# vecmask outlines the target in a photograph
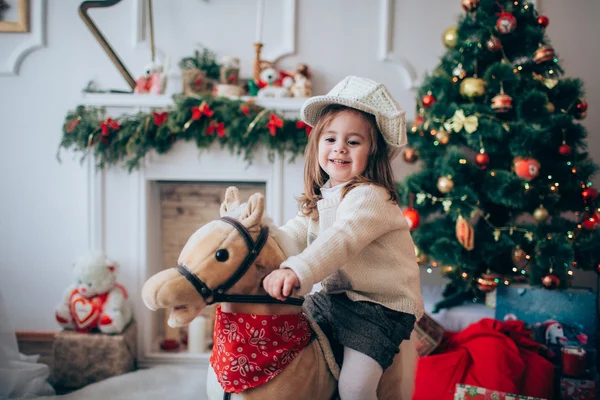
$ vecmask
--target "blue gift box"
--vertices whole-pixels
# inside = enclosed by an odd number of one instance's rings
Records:
[[[578,339],[583,334],[587,335],[587,343],[586,347],[596,349],[596,333],[597,329],[596,310],[596,295],[592,290],[585,288],[575,288],[564,290],[550,290],[522,285],[500,285],[497,289],[496,319],[503,320],[515,318],[533,326],[552,320],[558,321],[563,326],[565,335],[570,344],[581,344]]]

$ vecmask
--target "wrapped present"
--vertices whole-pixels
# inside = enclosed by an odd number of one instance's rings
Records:
[[[133,321],[122,334],[110,335],[98,333],[83,333],[65,330],[58,333],[53,341],[53,357],[52,382],[55,387],[64,390],[74,390],[98,381],[134,370],[136,366],[136,325]]]
[[[497,289],[497,302],[495,316],[498,320],[518,319],[532,325],[538,324],[542,327],[544,344],[559,344],[563,345],[572,344],[595,348],[596,336],[596,294],[587,289],[550,290],[521,285],[500,285]],[[554,322],[560,322],[560,330],[558,326]]]
[[[594,380],[578,379],[563,378],[562,377],[560,382],[561,399],[566,400],[591,400],[596,399],[596,383]]]
[[[420,356],[425,356],[431,353],[438,347],[442,340],[444,335],[444,328],[434,320],[427,314],[425,313],[417,323],[414,329],[418,337],[417,346],[417,351]]]
[[[543,399],[520,395],[497,391],[469,385],[457,384],[455,391],[454,400],[519,400],[523,399],[528,400],[547,400]]]

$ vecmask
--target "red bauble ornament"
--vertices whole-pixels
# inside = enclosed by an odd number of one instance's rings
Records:
[[[492,99],[492,103],[491,108],[497,113],[502,113],[510,111],[512,108],[512,101],[513,101],[512,97],[502,92],[497,95]]]
[[[423,116],[419,115],[420,116],[416,116],[412,126],[413,127],[413,131],[417,131],[416,130],[421,128],[425,122],[425,118]]]
[[[434,97],[430,94],[427,94],[422,97],[422,102],[424,107],[426,108],[430,108],[435,102],[436,101]]]
[[[571,147],[565,143],[563,141],[563,143],[559,148],[559,154],[563,156],[567,156],[571,155],[572,151]]]
[[[592,216],[589,215],[585,217],[581,223],[582,226],[587,230],[592,230],[594,229],[597,222],[595,218]]]
[[[502,45],[501,41],[497,37],[493,36],[486,42],[486,46],[489,51],[494,52],[498,51],[502,49]]]
[[[548,289],[557,289],[560,284],[560,279],[554,274],[551,273],[543,277],[541,281],[543,286]]]
[[[504,34],[508,34],[512,32],[516,29],[517,24],[517,20],[511,13],[507,12],[501,12],[496,23],[496,28],[499,33]]]
[[[552,47],[547,45],[543,45],[536,50],[534,54],[533,59],[536,64],[540,64],[546,62],[552,61],[555,57],[555,53],[553,48]]]
[[[546,28],[549,24],[549,19],[548,17],[544,15],[540,15],[537,20],[538,26],[539,24],[542,28]]]
[[[477,281],[477,285],[480,290],[487,293],[493,291],[497,286],[496,280],[496,276],[492,274],[488,274],[486,273],[481,276]]]
[[[475,10],[478,6],[480,2],[480,0],[462,0],[461,3],[462,3],[462,7],[465,11],[469,12]]]
[[[596,189],[592,187],[588,187],[582,191],[582,196],[585,202],[592,201],[594,201],[598,196],[598,192]]]
[[[576,119],[583,120],[587,115],[588,104],[585,99],[582,98],[581,97],[575,105],[574,110],[574,116]]]
[[[518,157],[514,159],[513,163],[516,174],[521,178],[529,181],[533,179],[538,176],[540,167],[540,163],[536,160],[532,158],[526,158],[526,159]]]
[[[409,228],[411,231],[417,228],[420,224],[420,216],[417,210],[411,207],[408,207],[407,209],[403,211],[403,214],[408,224]]]
[[[490,161],[490,159],[489,155],[482,150],[479,154],[476,155],[475,160],[481,169],[486,169]]]

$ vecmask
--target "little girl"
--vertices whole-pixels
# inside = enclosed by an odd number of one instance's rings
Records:
[[[305,306],[314,319],[328,336],[343,346],[343,361],[339,382],[340,399],[376,399],[377,386],[384,370],[390,366],[402,340],[409,339],[415,323],[423,314],[423,305],[420,289],[419,269],[415,259],[414,246],[407,223],[399,207],[390,161],[406,143],[404,111],[400,109],[384,86],[368,79],[349,76],[335,86],[327,95],[309,98],[301,109],[302,120],[314,128],[309,138],[305,154],[304,192],[299,201],[301,212],[282,228],[304,251],[289,258],[263,280],[263,287],[271,296],[283,300],[296,288],[300,296],[310,292],[314,284],[321,282],[323,289],[306,297]]]

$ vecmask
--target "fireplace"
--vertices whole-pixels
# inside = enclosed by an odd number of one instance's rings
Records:
[[[184,346],[174,352],[161,351],[159,344],[166,334],[163,313],[152,312],[146,308],[141,300],[141,287],[150,276],[165,268],[174,266],[180,251],[190,235],[204,223],[219,218],[219,206],[227,187],[233,185],[242,189],[242,200],[247,200],[251,193],[260,192],[265,195],[266,212],[278,225],[297,214],[296,198],[301,194],[303,175],[302,158],[290,163],[283,154],[270,161],[266,150],[257,150],[251,163],[216,144],[201,153],[193,142],[177,142],[167,154],[148,154],[139,168],[129,173],[125,168],[112,167],[102,170],[93,169],[93,159],[88,160],[88,188],[89,242],[91,248],[100,249],[120,263],[119,281],[127,287],[135,312],[135,318],[138,325],[138,361],[141,366],[163,363],[207,365],[209,353],[189,353]],[[140,105],[129,99],[124,100],[120,95],[89,95],[86,105],[105,105],[108,115],[130,114],[138,111],[164,107],[170,102],[162,96],[140,96]],[[303,99],[268,99],[268,107],[287,117],[297,117]]]

